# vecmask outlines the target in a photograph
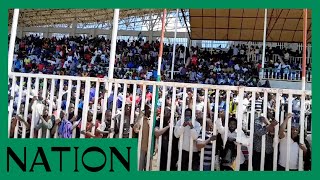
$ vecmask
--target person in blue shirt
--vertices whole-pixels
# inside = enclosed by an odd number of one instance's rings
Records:
[[[21,68],[22,64],[20,60],[18,59],[17,58],[14,62],[14,72],[19,72]]]
[[[219,103],[220,101],[219,107],[219,111],[225,111],[226,109],[226,103],[223,97],[224,96],[220,96],[220,100]]]
[[[153,78],[156,79],[157,79],[157,70],[155,68],[153,71]]]

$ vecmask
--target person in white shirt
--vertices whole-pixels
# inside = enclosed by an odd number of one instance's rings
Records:
[[[248,98],[248,96],[246,93],[244,96],[243,103],[242,101],[243,105],[243,112],[242,110],[243,114],[242,126],[244,130],[248,130],[249,125],[247,120],[248,120],[247,118],[248,114],[247,107],[248,107],[250,102]],[[238,101],[238,97],[236,100]]]
[[[239,52],[238,48],[236,47],[234,47],[233,50],[233,56],[237,56]]]
[[[112,114],[111,110],[107,110],[105,114],[105,118],[103,122],[103,119],[97,128],[96,131],[96,137],[99,138],[105,137],[109,137],[110,132],[111,133],[114,133],[114,129],[109,127],[111,126],[111,123],[112,118]]]
[[[299,140],[300,139],[299,134],[299,124],[295,123],[291,123],[291,137],[289,141],[290,144],[288,146],[288,139],[287,141],[288,136],[285,131],[286,131],[287,126],[288,122],[293,116],[290,112],[281,125],[279,131],[279,156],[278,167],[278,171],[284,171],[286,167],[287,155],[287,147],[290,146],[290,156],[288,160],[289,162],[289,170],[293,170],[294,171],[298,170],[299,162],[299,150],[302,149],[304,154],[306,154],[308,150],[305,144],[300,143]]]
[[[296,116],[300,116],[301,105],[301,101],[300,101],[299,97],[296,96],[294,100],[293,98],[292,105],[292,111]],[[293,122],[298,123],[299,123],[300,118],[295,118],[294,117]]]
[[[284,55],[284,59],[287,60],[289,60],[290,55],[289,54],[287,51]]]
[[[240,68],[238,64],[237,63],[234,67],[234,68],[236,71],[240,71]]]
[[[189,161],[190,142],[191,140],[193,141],[193,145],[192,149],[193,153],[192,164],[192,170],[197,171],[195,170],[199,170],[199,166],[200,158],[196,144],[196,141],[199,136],[201,130],[201,126],[200,123],[193,119],[194,123],[192,121],[192,110],[189,108],[185,110],[185,120],[180,120],[176,123],[175,127],[174,132],[175,137],[178,138],[183,137],[182,147],[181,148],[179,143],[179,149],[182,149],[182,153],[181,170],[184,171],[188,171]]]
[[[226,132],[226,130],[222,123],[221,118],[217,119],[216,124],[218,132],[221,134],[221,139],[222,137],[223,142],[226,142],[225,147],[222,153],[221,158],[222,156],[221,170],[233,170],[233,168],[232,167],[237,155],[237,145],[235,144],[240,144],[244,146],[249,146],[250,144],[250,139],[246,136],[242,130],[238,132],[237,127],[237,119],[236,119],[232,117],[230,118],[229,119],[228,128],[228,132]],[[242,151],[241,151],[239,155],[240,157],[240,170],[246,170],[248,169],[245,164],[245,158]],[[225,133],[227,133],[227,140],[223,139],[225,138]],[[239,133],[239,138],[237,133]]]

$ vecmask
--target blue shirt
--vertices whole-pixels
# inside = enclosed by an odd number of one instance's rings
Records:
[[[15,60],[14,65],[15,65],[15,69],[20,69],[21,67],[21,61],[19,60]]]
[[[134,63],[133,62],[129,62],[127,66],[129,68],[134,68]]]
[[[153,70],[153,78],[157,79],[157,70]]]
[[[222,101],[219,105],[219,110],[224,110],[225,112],[226,108],[226,104],[225,101]]]

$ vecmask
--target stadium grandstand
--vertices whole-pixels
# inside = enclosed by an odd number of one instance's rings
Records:
[[[145,171],[311,171],[311,136],[312,96],[311,87],[312,79],[311,66],[312,62],[311,49],[311,10],[303,9],[14,9],[9,10],[8,39],[9,44],[8,77],[8,138],[138,138],[138,170]]]

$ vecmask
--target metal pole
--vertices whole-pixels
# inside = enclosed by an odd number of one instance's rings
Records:
[[[260,72],[260,81],[263,78],[264,72],[265,54],[266,44],[266,37],[267,21],[267,9],[265,9],[264,22],[264,27],[263,42],[263,46],[262,61],[262,68]]]
[[[303,30],[303,50],[302,67],[302,90],[306,90],[305,89],[306,78],[305,80],[306,73],[306,54],[307,38],[307,9],[304,9],[303,12],[303,23],[304,21]]]
[[[15,43],[16,39],[17,29],[19,13],[19,9],[14,9],[13,20],[11,29],[10,42],[9,46],[8,63],[8,74],[10,74],[12,69],[13,60],[14,52]]]
[[[173,54],[172,60],[171,73],[171,79],[173,79],[173,75],[174,67],[175,60],[176,44],[176,40],[177,30],[177,26],[179,11],[177,8],[176,12],[175,23],[175,28],[174,39]]]
[[[189,43],[187,43],[184,50],[184,65],[186,65],[186,52],[188,44]],[[191,42],[190,40],[189,46],[191,47]],[[185,39],[186,37],[186,35],[187,31],[185,34]]]
[[[162,80],[161,79],[161,65],[163,50],[164,33],[165,29],[165,24],[166,14],[166,10],[165,8],[163,12],[162,23],[162,28],[161,32],[160,45],[159,51],[158,62],[157,80],[158,81]]]
[[[108,73],[108,78],[109,80],[113,79],[114,69],[115,62],[116,44],[117,35],[118,27],[119,13],[119,9],[115,9],[114,12],[113,24],[112,35],[111,43],[110,56],[109,66]],[[109,83],[109,88],[107,94],[108,92],[108,97],[110,96],[112,87],[112,83]],[[116,96],[115,94],[114,96]]]
[[[162,25],[161,36],[160,40],[160,44],[158,60],[158,64],[157,79],[158,82],[161,81],[161,65],[163,50],[164,35],[165,29],[165,23],[167,11],[166,9],[163,10]],[[154,111],[155,113],[157,108],[157,104],[159,93],[158,95],[159,89],[157,86],[155,94],[156,92],[155,99],[152,101],[157,101],[154,104]],[[151,155],[154,151],[154,138],[152,138],[151,143]],[[153,121],[153,126],[155,126],[156,118],[157,118],[154,112]],[[154,131],[152,131],[151,134],[152,137],[154,137]],[[151,128],[154,129],[154,128],[155,127]],[[164,103],[163,101],[162,103]],[[148,166],[147,168],[149,168]]]

